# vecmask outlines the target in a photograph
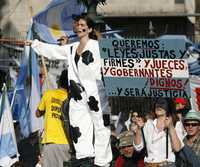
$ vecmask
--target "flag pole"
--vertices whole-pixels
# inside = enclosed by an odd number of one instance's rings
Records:
[[[10,44],[24,46],[26,42],[26,40],[17,40],[14,38],[0,38],[0,44],[8,44],[6,43]]]
[[[42,66],[44,70],[45,79],[47,82],[47,89],[51,88],[50,87],[50,82],[48,76],[47,70],[44,57],[42,56],[41,55],[42,65]]]

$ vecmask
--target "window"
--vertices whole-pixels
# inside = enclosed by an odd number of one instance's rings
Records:
[[[175,4],[184,4],[185,0],[175,0]]]

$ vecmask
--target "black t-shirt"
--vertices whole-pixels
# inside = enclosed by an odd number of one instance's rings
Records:
[[[77,67],[77,64],[80,58],[80,55],[76,52],[74,60]]]

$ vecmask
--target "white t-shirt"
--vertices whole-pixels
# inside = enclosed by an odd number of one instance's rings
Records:
[[[156,126],[157,122],[157,119],[153,120],[148,120],[145,125],[143,129],[146,143],[148,156],[144,158],[144,162],[151,163],[157,163],[165,161],[171,162],[175,162],[175,155],[172,150],[171,143],[169,135],[168,136],[168,159],[166,159],[166,132],[164,131],[159,131]],[[136,145],[133,143],[134,146],[137,151],[140,151],[144,146],[143,142],[140,143],[142,144]]]

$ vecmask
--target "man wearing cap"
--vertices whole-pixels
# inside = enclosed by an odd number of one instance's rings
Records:
[[[119,146],[120,154],[116,160],[114,167],[144,167],[144,163],[143,158],[144,158],[143,151],[141,152],[136,152],[133,146],[133,132],[131,131],[126,131],[122,133],[118,136],[119,138]]]
[[[125,166],[130,167],[128,166],[132,167],[135,167],[136,165],[132,158],[134,150],[133,147],[133,133],[130,131],[127,131],[123,132],[123,133],[119,135],[119,145],[120,155],[117,159],[115,163],[114,167],[123,167]]]
[[[187,135],[184,139],[184,143],[190,147],[196,154],[199,158],[200,156],[200,112],[198,112],[191,110],[193,111],[188,112],[185,117],[184,120],[184,126],[187,133]]]
[[[176,167],[199,167],[200,165],[200,112],[197,112],[193,110],[190,110],[185,116],[183,120],[184,126],[185,129],[187,134],[183,141],[184,142],[184,146],[177,152],[176,157]]]

